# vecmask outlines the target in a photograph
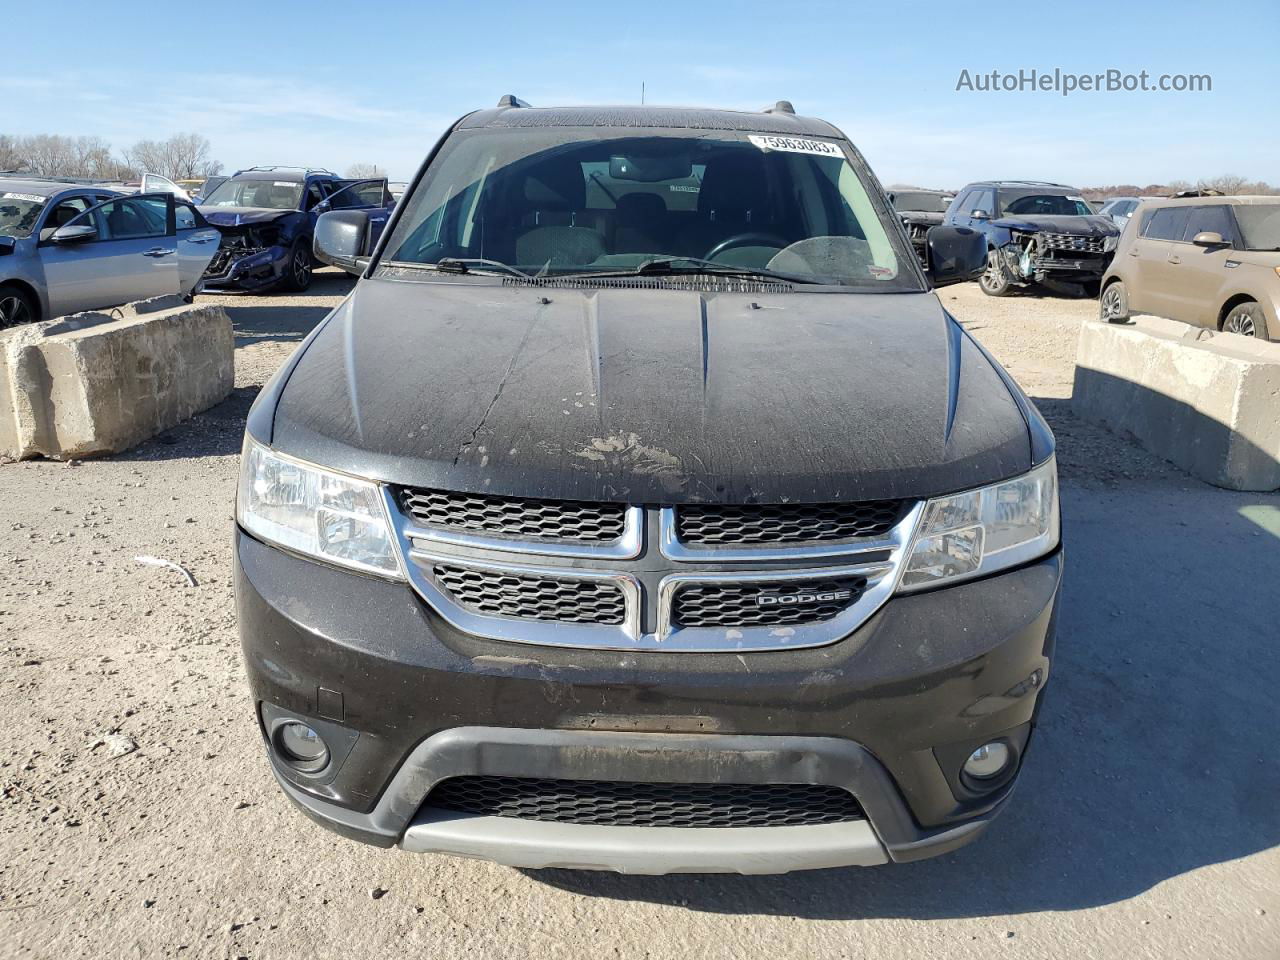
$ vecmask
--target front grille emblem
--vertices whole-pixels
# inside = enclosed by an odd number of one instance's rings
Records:
[[[817,591],[805,591],[787,594],[763,593],[756,597],[756,605],[764,607],[802,605],[811,603],[844,601],[852,598],[852,591],[844,589]]]

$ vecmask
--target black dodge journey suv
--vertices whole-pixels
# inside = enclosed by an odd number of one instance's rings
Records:
[[[434,148],[372,250],[368,210],[331,211],[317,221],[316,255],[362,274],[351,295],[322,322],[263,390],[247,420],[235,533],[238,618],[256,715],[274,774],[288,797],[321,825],[366,843],[483,858],[521,867],[760,873],[914,860],[952,850],[977,836],[1009,800],[1049,676],[1062,561],[1053,437],[1025,394],[944,309],[931,287],[977,277],[985,267],[986,241],[967,227],[934,227],[921,262],[862,156],[837,128],[780,104],[762,113],[643,107],[536,109],[509,97],[458,121]]]

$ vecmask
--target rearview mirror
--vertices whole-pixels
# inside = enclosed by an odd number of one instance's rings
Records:
[[[316,258],[324,263],[350,271],[358,266],[357,260],[368,255],[369,217],[367,210],[340,210],[325,212],[318,218],[314,232],[313,251]]]
[[[645,182],[655,182],[686,179],[692,176],[693,172],[691,157],[676,155],[674,156],[614,156],[610,157],[609,176],[615,180]]]
[[[84,223],[82,224],[68,224],[57,229],[51,239],[56,243],[76,243],[96,239],[98,230],[91,224]]]
[[[976,279],[985,271],[987,263],[987,249],[985,236],[972,228],[945,226],[935,226],[926,233],[926,274],[934,287],[938,287]]]
[[[979,220],[986,220],[991,218],[988,212],[982,209],[973,210],[970,215],[972,219]]]
[[[1193,244],[1202,247],[1215,247],[1225,245],[1226,241],[1219,233],[1211,231],[1205,231],[1195,235],[1193,239]]]

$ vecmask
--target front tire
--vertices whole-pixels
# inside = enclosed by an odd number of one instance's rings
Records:
[[[1127,291],[1122,281],[1115,281],[1107,287],[1102,293],[1100,301],[1100,319],[1109,323],[1117,324],[1126,322],[1130,317],[1127,296]]]
[[[1270,339],[1266,317],[1259,303],[1251,301],[1234,306],[1224,318],[1222,326],[1223,332],[1266,340]]]
[[[27,292],[13,284],[2,284],[0,288],[0,329],[6,329],[34,322],[39,319],[39,308]]]
[[[309,288],[312,278],[312,268],[311,245],[308,237],[298,237],[291,246],[283,284],[284,289],[293,292],[303,292]]]
[[[986,270],[979,279],[979,285],[985,294],[995,297],[1002,297],[1007,295],[1012,285],[1012,281],[1004,265],[1002,257],[998,250],[993,248],[988,251],[988,264]]]

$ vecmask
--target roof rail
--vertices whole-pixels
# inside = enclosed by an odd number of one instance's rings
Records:
[[[761,112],[768,113],[778,113],[791,115],[795,115],[795,110],[793,104],[787,100],[778,100],[773,107],[766,108]]]
[[[530,108],[531,104],[522,100],[513,94],[507,94],[502,96],[498,102],[497,107],[502,108],[516,107],[517,108]]]
[[[239,170],[232,176],[247,172],[268,172],[278,170],[300,171],[309,174],[315,173],[336,176],[334,172],[326,168],[317,168],[293,165],[282,165],[275,164],[271,165],[257,165]]]

